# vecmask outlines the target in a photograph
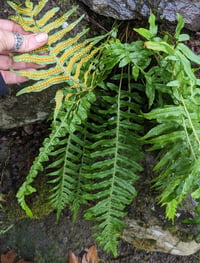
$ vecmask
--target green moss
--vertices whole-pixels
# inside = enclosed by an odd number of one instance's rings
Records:
[[[36,180],[34,184],[34,188],[35,186],[37,190],[37,193],[31,197],[28,201],[28,203],[33,213],[33,217],[34,219],[38,219],[43,217],[51,213],[53,209],[51,207],[49,203],[48,196],[50,190],[50,186],[47,182],[47,180],[45,177],[41,177]],[[10,194],[9,192],[9,199],[4,208],[4,211],[9,221],[14,221],[22,219],[27,217],[26,213],[24,211],[18,203],[15,196],[15,193],[11,192]]]
[[[50,184],[48,184],[47,180],[45,177],[41,177],[35,182],[35,186],[37,190],[35,197],[33,197],[31,204],[30,202],[30,207],[33,213],[34,218],[36,218],[38,219],[43,217],[49,214],[53,210],[49,203],[49,202],[48,198],[50,189],[51,189]]]

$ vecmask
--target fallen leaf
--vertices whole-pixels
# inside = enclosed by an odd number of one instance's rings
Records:
[[[97,249],[95,245],[92,246],[88,249],[86,249],[86,253],[83,255],[81,263],[98,263],[99,260],[97,252]]]
[[[79,260],[77,256],[75,256],[75,254],[71,251],[69,251],[68,256],[68,263],[79,263]]]
[[[16,254],[13,250],[8,251],[6,254],[2,254],[0,257],[1,260],[0,261],[2,263],[15,263],[13,262],[20,263],[34,263],[30,261],[26,261],[23,259],[19,259],[17,262],[16,259],[17,255]]]
[[[16,253],[15,255],[14,251],[11,250],[9,251],[5,254],[2,254],[1,257],[1,263],[13,263],[15,258],[16,258]]]
[[[69,251],[68,256],[68,263],[98,263],[99,260],[96,246],[94,245],[89,248],[84,250],[84,253],[80,261],[79,258],[71,251]]]

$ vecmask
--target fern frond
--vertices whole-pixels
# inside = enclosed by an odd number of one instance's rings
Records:
[[[89,181],[82,176],[82,169],[85,157],[84,158],[85,138],[85,130],[84,125],[79,125],[83,122],[79,119],[87,119],[87,113],[90,107],[90,102],[94,101],[94,96],[90,96],[87,100],[85,97],[76,101],[76,106],[73,111],[73,115],[72,118],[74,118],[75,126],[70,128],[67,134],[60,140],[59,144],[50,154],[50,159],[53,158],[53,162],[46,168],[51,171],[46,175],[54,178],[48,181],[53,184],[52,190],[52,194],[50,196],[51,203],[53,208],[57,209],[57,218],[59,218],[61,212],[66,205],[69,203],[74,214],[75,219],[81,204],[86,204],[87,200],[83,196],[87,194],[83,186]],[[69,100],[65,103],[69,104]],[[68,116],[68,120],[71,118]],[[72,97],[69,99],[72,100]]]
[[[51,152],[50,156],[56,156],[56,160],[55,160],[46,168],[55,170],[46,175],[55,177],[48,182],[54,184],[51,191],[52,192],[50,196],[52,207],[57,210],[57,220],[60,216],[60,214],[64,207],[71,202],[73,202],[74,194],[76,190],[77,178],[79,174],[80,167],[79,160],[82,156],[82,152],[80,148],[80,144],[76,147],[77,142],[81,141],[72,133],[59,142],[59,149]],[[61,146],[62,145],[65,147],[61,148]]]
[[[29,62],[30,60],[34,63],[41,64],[53,64],[55,63],[55,59],[53,55],[42,55],[42,56],[35,54],[23,54],[19,56],[15,56],[15,58],[14,58],[16,62],[24,61],[25,62]]]
[[[66,40],[64,38],[65,34],[70,31],[82,20],[84,16],[82,16],[70,23],[66,27],[62,27],[63,23],[76,11],[77,7],[74,7],[60,17],[55,19],[52,22],[52,18],[58,12],[59,8],[54,8],[48,11],[45,15],[41,16],[40,13],[47,1],[43,1],[34,8],[32,4],[28,13],[28,7],[24,8],[20,7],[16,10],[19,15],[18,23],[25,29],[28,29],[33,32],[44,32],[51,33],[49,36],[48,45],[42,48],[26,54],[22,54],[12,57],[16,61],[31,62],[39,64],[49,64],[49,69],[39,69],[36,71],[13,71],[17,74],[36,80],[40,80],[39,82],[23,89],[19,91],[18,96],[24,93],[41,91],[51,86],[59,83],[63,83],[67,86],[76,87],[81,87],[81,89],[86,90],[88,86],[91,86],[90,79],[94,82],[94,80],[87,75],[88,79],[81,79],[80,70],[84,67],[85,72],[87,66],[92,75],[91,68],[94,72],[95,66],[91,67],[90,64],[94,64],[94,56],[100,51],[94,47],[94,44],[101,40],[104,36],[95,39],[88,40],[79,44],[77,42],[82,36],[86,34],[87,30],[84,30],[78,34],[76,36]],[[9,2],[12,7],[16,8],[16,4]],[[13,19],[17,19],[16,15]]]
[[[49,32],[52,30],[58,28],[63,25],[64,21],[65,23],[69,17],[76,11],[77,7],[74,7],[72,8],[60,17],[59,17],[53,21],[47,24],[43,27],[44,32],[50,33]],[[43,26],[42,24],[41,26]]]
[[[88,30],[86,29],[84,30],[72,38],[70,38],[59,43],[54,47],[54,54],[58,54],[59,53],[63,50],[67,48],[65,47],[69,47],[79,40],[82,36],[88,32]],[[78,49],[81,47],[79,46],[78,46],[79,48]],[[77,43],[76,47],[78,45]],[[74,46],[73,48],[75,48]]]
[[[38,29],[34,27],[34,22],[32,18],[27,18],[23,17],[23,18],[19,15],[15,15],[13,16],[9,16],[9,19],[21,25],[25,31],[37,33],[38,31]]]
[[[54,120],[56,120],[58,113],[60,110],[61,109],[64,95],[62,90],[58,90],[56,93],[55,100],[56,105],[54,111]]]
[[[32,71],[21,71],[21,74],[24,74],[22,75],[28,78],[30,78],[34,80],[46,79],[49,78],[49,75],[58,75],[62,70],[62,69],[59,65],[52,68],[51,68],[47,70],[43,70],[37,71],[38,70]],[[47,74],[48,72],[48,76]]]
[[[37,27],[40,28],[45,24],[58,12],[59,8],[57,7],[51,9],[43,15],[41,19],[40,17],[40,19],[36,21]]]
[[[33,3],[29,3],[29,6],[23,7],[22,7],[18,5],[12,1],[8,1],[7,3],[19,14],[25,15],[29,16],[33,14],[31,14],[33,7]]]
[[[24,93],[24,92],[28,93],[31,92],[39,92],[53,85],[61,83],[66,81],[70,79],[69,76],[61,75],[57,76],[54,76],[54,78],[48,79],[44,81],[40,81],[33,85],[26,88],[26,91],[23,90],[25,89],[20,90],[18,93],[18,95],[20,95]]]
[[[33,9],[33,16],[37,16],[42,10],[45,6],[47,4],[48,0],[40,0],[42,1],[38,1],[40,2],[36,5],[35,6]]]
[[[83,15],[80,17],[74,22],[68,25],[68,26],[63,29],[62,29],[59,31],[50,36],[49,37],[49,43],[53,43],[57,41],[59,41],[63,38],[65,34],[69,32],[83,19],[84,15]]]
[[[90,91],[91,92],[82,93],[78,95],[73,94],[64,101],[57,112],[55,110],[54,120],[51,127],[51,132],[48,138],[45,139],[38,155],[33,163],[25,181],[20,188],[17,194],[18,201],[22,207],[31,218],[33,216],[32,212],[26,202],[26,196],[33,193],[37,190],[31,185],[38,173],[46,168],[46,169],[50,170],[47,175],[51,177],[54,176],[56,177],[49,182],[55,185],[52,189],[50,197],[52,207],[57,210],[57,216],[58,218],[63,207],[70,202],[72,203],[72,207],[76,216],[79,205],[86,202],[84,198],[81,198],[81,194],[78,194],[81,187],[77,188],[78,183],[83,179],[71,178],[71,175],[81,176],[77,170],[79,166],[77,162],[80,161],[82,152],[81,148],[83,144],[81,140],[76,133],[80,133],[82,129],[80,126],[87,117],[89,109],[95,98],[94,92]],[[58,95],[59,105],[62,99],[62,97],[59,91]],[[46,163],[52,159],[53,157],[53,162],[47,167]]]
[[[132,93],[111,83],[108,83],[106,90],[112,90],[112,96],[104,95],[99,103],[98,107],[92,108],[94,112],[89,115],[90,121],[90,125],[88,129],[88,141],[92,142],[88,147],[88,156],[93,162],[85,168],[83,176],[94,181],[93,185],[87,185],[87,188],[92,192],[84,197],[96,201],[96,205],[88,209],[85,214],[85,218],[91,220],[98,222],[98,225],[94,228],[99,231],[95,236],[100,244],[103,245],[106,251],[111,251],[116,255],[116,249],[119,235],[124,227],[122,219],[126,214],[125,209],[126,205],[130,204],[136,194],[136,191],[133,185],[138,177],[137,175],[142,169],[139,163],[142,157],[139,135],[143,130],[142,126],[140,123],[141,119],[135,114],[137,107],[133,107],[137,104]],[[137,131],[132,127],[132,123],[136,123]],[[126,102],[129,97],[130,103]],[[134,89],[134,84],[132,88]]]

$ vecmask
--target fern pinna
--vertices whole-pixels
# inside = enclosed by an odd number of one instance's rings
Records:
[[[137,178],[136,173],[142,169],[139,163],[142,155],[140,150],[141,144],[138,137],[142,131],[141,118],[137,114],[141,100],[137,90],[132,93],[135,87],[123,80],[123,73],[120,77],[120,87],[113,83],[105,85],[101,81],[110,70],[104,68],[103,64],[97,67],[99,51],[94,45],[106,36],[96,37],[82,42],[78,41],[88,30],[84,30],[72,38],[62,40],[65,34],[74,28],[81,18],[70,24],[66,28],[62,28],[63,23],[77,9],[74,8],[52,22],[51,17],[58,11],[58,7],[48,11],[43,17],[39,15],[48,0],[41,0],[35,7],[31,1],[25,0],[25,7],[19,6],[12,2],[8,2],[17,12],[16,16],[10,18],[22,25],[23,29],[34,32],[44,31],[49,34],[49,44],[31,53],[13,56],[15,61],[33,62],[40,64],[47,63],[47,68],[31,72],[21,71],[16,73],[37,81],[36,83],[19,91],[18,95],[29,92],[38,92],[54,85],[62,83],[62,87],[57,92],[55,96],[55,106],[52,119],[51,132],[49,137],[45,139],[25,181],[20,188],[17,194],[18,201],[29,217],[33,216],[32,212],[26,201],[26,197],[38,190],[32,185],[39,172],[44,171],[52,187],[49,198],[52,207],[56,209],[58,219],[63,208],[68,204],[76,217],[80,205],[93,201],[96,205],[85,211],[85,218],[97,221],[96,229],[103,232],[97,234],[97,241],[104,246],[106,251],[111,251],[117,256],[116,246],[118,238],[124,227],[122,219],[125,215],[124,209],[132,200],[137,193],[133,185]],[[93,90],[96,85],[100,91]]]

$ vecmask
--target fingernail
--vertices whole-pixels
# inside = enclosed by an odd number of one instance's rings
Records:
[[[48,37],[48,34],[46,33],[40,33],[35,36],[35,40],[38,42],[42,42],[47,41]]]

